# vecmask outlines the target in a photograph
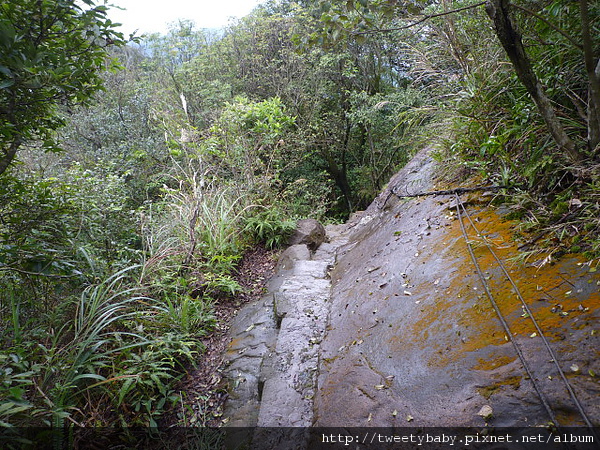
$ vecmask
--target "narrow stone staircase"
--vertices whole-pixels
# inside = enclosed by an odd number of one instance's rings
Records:
[[[328,315],[331,284],[328,273],[335,263],[336,249],[347,242],[347,232],[352,224],[326,226],[328,241],[322,244],[312,253],[305,244],[294,245],[285,250],[280,257],[275,275],[269,282],[267,294],[256,303],[246,305],[238,312],[231,329],[232,340],[226,354],[224,375],[229,381],[230,397],[226,405],[225,416],[229,418],[228,427],[307,427],[313,424],[313,399],[316,394],[320,344],[325,332]]]

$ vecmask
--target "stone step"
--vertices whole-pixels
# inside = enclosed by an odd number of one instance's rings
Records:
[[[320,346],[328,320],[331,283],[328,275],[335,263],[337,248],[347,242],[344,226],[327,226],[331,235],[328,242],[322,243],[315,252],[311,252],[306,245],[292,245],[281,254],[275,276],[269,283],[269,292],[258,302],[241,309],[231,327],[232,340],[225,358],[227,365],[223,373],[230,386],[230,395],[225,408],[225,416],[229,418],[228,426],[243,427],[307,427],[313,424],[313,400],[316,393]],[[302,448],[306,445],[300,440],[295,448]]]

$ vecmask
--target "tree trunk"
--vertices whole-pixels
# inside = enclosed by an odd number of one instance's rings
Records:
[[[588,131],[588,145],[593,157],[600,155],[600,104],[596,103],[595,99],[590,89],[587,113]]]
[[[17,138],[12,141],[10,145],[6,149],[2,149],[2,153],[0,156],[0,175],[2,175],[13,161],[19,148],[21,145],[21,140]]]
[[[600,143],[600,77],[598,73],[600,70],[600,62],[594,64],[594,52],[593,43],[591,37],[588,4],[588,0],[579,0],[580,10],[580,14],[582,25],[582,36],[585,64],[588,77],[589,87],[588,110],[588,145],[593,155],[599,151],[597,148]]]
[[[590,141],[596,143],[594,147],[592,147],[592,156],[596,158],[600,157],[600,103],[592,103],[593,111],[588,112],[589,117],[595,118],[594,126],[593,130],[587,129],[595,134],[590,137]],[[600,59],[597,64],[595,69],[595,73],[596,79],[600,80]],[[592,122],[589,119],[588,122]]]
[[[351,189],[347,177],[346,171],[341,168],[336,162],[331,154],[328,152],[324,155],[327,161],[327,171],[334,181],[336,185],[341,191],[345,201],[345,205],[349,213],[351,213],[353,209],[353,206],[351,198],[352,196]]]
[[[533,99],[549,130],[554,140],[562,150],[566,152],[570,160],[576,162],[584,159],[584,155],[576,148],[575,144],[566,133],[560,122],[552,105],[536,75],[533,70],[531,63],[525,51],[520,34],[511,21],[509,13],[510,0],[486,0],[486,12],[493,22],[496,34],[513,65],[517,76]]]
[[[8,145],[5,144],[1,146],[0,155],[0,176],[4,173],[10,165],[16,156],[18,150],[23,143],[23,140],[18,130]],[[19,129],[15,116],[16,104],[15,96],[11,95],[7,104],[0,112],[7,118],[6,122],[11,125],[15,130]]]

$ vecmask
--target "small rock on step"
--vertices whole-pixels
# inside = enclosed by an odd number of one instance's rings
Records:
[[[305,244],[310,250],[315,251],[322,243],[326,241],[326,233],[325,229],[321,223],[314,219],[304,219],[297,222],[296,229],[290,238],[288,242],[290,245]]]

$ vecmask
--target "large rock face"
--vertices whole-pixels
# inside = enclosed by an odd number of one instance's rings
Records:
[[[393,178],[386,189],[365,212],[360,222],[348,237],[348,245],[339,248],[333,275],[328,329],[322,342],[314,425],[323,426],[429,427],[434,426],[533,426],[547,424],[551,418],[524,367],[511,340],[520,348],[536,382],[561,425],[585,425],[533,323],[524,311],[509,281],[484,244],[488,242],[503,261],[555,352],[560,365],[588,416],[597,427],[600,423],[597,379],[589,374],[599,373],[597,324],[600,314],[600,274],[582,259],[566,258],[547,266],[516,263],[517,245],[508,224],[488,204],[492,198],[474,194],[467,199],[474,225],[464,221],[489,288],[510,326],[510,334],[503,329],[471,261],[455,210],[450,209],[453,196],[404,198],[390,194],[390,188],[402,196],[435,189],[432,180],[433,160],[422,152]]]
[[[230,377],[242,395],[232,392],[232,409],[239,411],[232,425],[368,427],[489,426],[535,426],[549,423],[548,414],[511,341],[515,342],[533,370],[533,376],[562,425],[584,425],[539,335],[515,297],[512,287],[483,244],[488,241],[504,262],[548,338],[584,410],[595,425],[600,425],[597,376],[600,371],[597,323],[600,315],[600,272],[581,259],[565,258],[553,265],[529,265],[510,262],[518,252],[508,223],[487,206],[489,199],[473,193],[469,210],[480,233],[468,231],[489,287],[511,327],[508,334],[501,325],[475,271],[455,213],[450,208],[451,196],[400,198],[391,191],[403,196],[433,189],[433,160],[424,150],[391,180],[388,187],[368,209],[343,226],[326,228],[332,240],[311,253],[304,245],[293,246],[281,257],[279,273],[272,282],[271,291],[258,306],[249,306],[247,318],[239,317],[238,333],[230,348]]]

